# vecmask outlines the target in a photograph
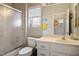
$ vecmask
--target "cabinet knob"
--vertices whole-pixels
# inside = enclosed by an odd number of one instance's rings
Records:
[[[39,47],[45,48],[45,46],[41,46]]]

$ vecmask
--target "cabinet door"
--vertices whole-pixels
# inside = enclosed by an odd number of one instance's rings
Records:
[[[61,55],[64,56],[62,55],[70,56],[74,56],[72,55],[76,56],[74,55],[79,55],[79,50],[78,52],[79,48],[79,47],[74,45],[61,44],[56,43],[52,43],[50,50],[52,56],[53,55]]]
[[[37,51],[37,55],[40,56],[49,56],[49,50],[38,49]]]

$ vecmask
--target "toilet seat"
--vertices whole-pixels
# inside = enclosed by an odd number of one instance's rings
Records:
[[[30,47],[26,47],[22,49],[19,51],[19,54],[24,55],[29,53],[33,51],[31,50],[34,49]]]

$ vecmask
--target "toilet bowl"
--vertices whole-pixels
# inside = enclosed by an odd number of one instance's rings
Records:
[[[20,50],[19,51],[18,57],[19,56],[31,56],[33,47],[34,47],[36,43],[34,39],[37,39],[35,38],[30,37],[27,39],[28,43],[28,47],[25,47]]]
[[[18,57],[19,56],[31,56],[32,52],[32,49],[34,48],[29,47],[25,47],[23,48],[19,51]]]

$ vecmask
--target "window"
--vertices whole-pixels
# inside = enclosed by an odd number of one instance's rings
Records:
[[[37,28],[41,26],[41,8],[37,7],[38,8],[29,8],[28,13],[28,26],[32,28]]]

